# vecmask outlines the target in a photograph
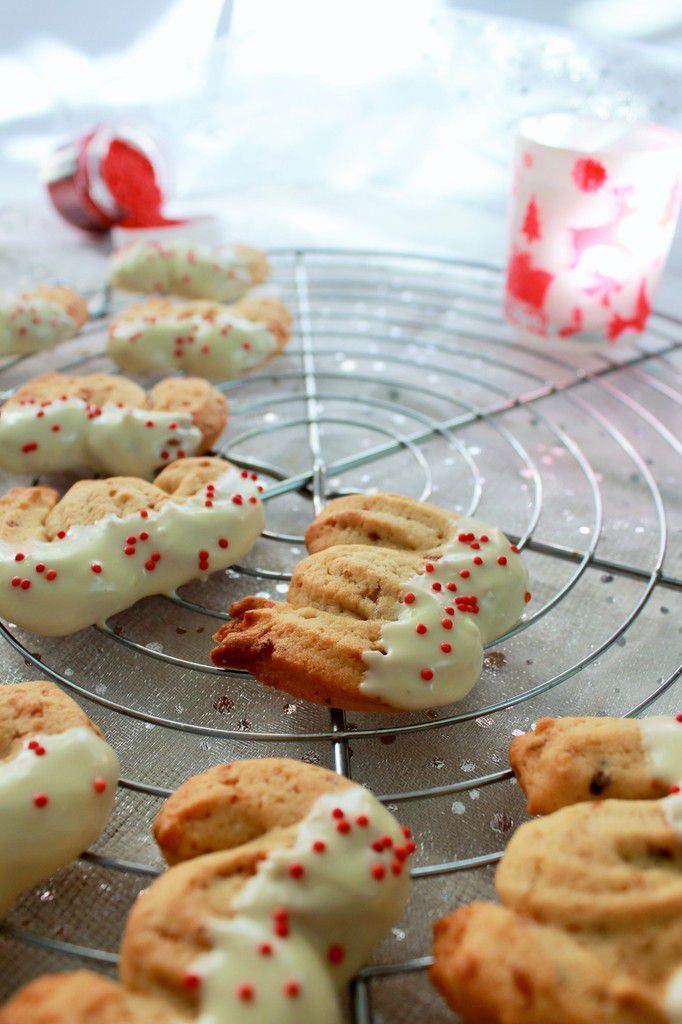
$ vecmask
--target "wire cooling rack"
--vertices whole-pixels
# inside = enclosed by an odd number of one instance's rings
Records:
[[[296,309],[296,334],[284,356],[246,379],[221,385],[230,402],[230,423],[217,451],[264,478],[267,531],[242,564],[169,598],[150,599],[97,628],[55,641],[26,634],[10,623],[0,625],[5,640],[24,660],[21,677],[51,677],[76,697],[103,728],[120,755],[125,770],[110,826],[95,849],[17,902],[0,935],[0,998],[40,973],[86,966],[111,974],[128,908],[162,866],[149,827],[163,797],[187,776],[227,760],[252,756],[291,756],[324,765],[370,786],[422,841],[409,911],[352,986],[347,1013],[355,1024],[453,1020],[426,982],[431,925],[445,910],[476,898],[491,898],[493,869],[513,828],[525,818],[522,800],[507,765],[508,742],[543,714],[635,714],[673,710],[679,666],[682,577],[679,498],[681,320],[654,314],[647,335],[609,349],[520,338],[500,318],[502,274],[492,266],[406,254],[319,250],[273,252],[273,285]],[[330,711],[264,688],[242,671],[219,672],[208,660],[211,638],[231,601],[250,593],[283,598],[293,566],[305,554],[302,531],[330,497],[372,489],[397,491],[497,523],[522,547],[531,572],[533,597],[525,621],[488,647],[482,679],[460,704],[435,711],[388,716]],[[97,319],[80,338],[49,355],[50,368],[112,371],[102,341],[111,304],[105,296]],[[47,366],[46,356],[6,364],[1,379],[6,390]]]

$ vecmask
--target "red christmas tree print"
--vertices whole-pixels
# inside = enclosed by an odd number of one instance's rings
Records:
[[[575,183],[580,190],[588,192],[597,191],[605,183],[607,176],[607,172],[603,165],[598,161],[588,158],[579,158],[573,166],[572,176]]]
[[[533,195],[528,203],[526,209],[522,228],[522,232],[530,243],[542,239],[538,208]]]

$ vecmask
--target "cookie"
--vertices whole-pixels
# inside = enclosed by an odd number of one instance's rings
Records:
[[[0,686],[0,813],[3,821],[0,830],[0,916],[5,913],[20,893],[43,880],[67,864],[99,837],[108,820],[115,795],[119,769],[117,757],[97,729],[77,704],[50,682],[39,681]]]
[[[157,298],[134,304],[113,320],[109,330],[108,353],[123,370],[134,372],[170,372],[179,370],[213,380],[233,379],[262,366],[282,352],[290,337],[292,321],[290,310],[281,300],[270,297],[247,297],[229,306],[207,301],[181,302]]]
[[[434,982],[465,1022],[503,1021],[507,1024],[567,1024],[580,1021],[618,1024],[665,1021],[669,992],[682,965],[682,812],[679,795],[656,801],[609,801],[571,806],[520,827],[508,846],[496,876],[496,887],[505,909],[478,903],[443,919],[436,928]]]
[[[247,1024],[256,1020],[276,1024],[341,1024],[338,993],[403,911],[409,887],[408,861],[415,848],[409,834],[366,789],[323,769],[283,759],[264,759],[221,766],[190,780],[167,801],[156,820],[155,833],[166,858],[177,862],[139,897],[130,914],[121,949],[119,998],[143,1000],[178,1015],[181,1020]],[[0,1013],[0,1024],[23,1024],[29,1006],[34,1011],[33,1024],[66,1024],[68,1005],[65,993],[73,976],[36,981],[17,994]],[[108,1018],[94,1014],[87,1024],[109,1024]]]
[[[24,355],[52,348],[60,342],[74,337],[88,320],[87,303],[79,294],[69,288],[39,286],[18,294],[3,293],[0,297],[0,356]]]
[[[528,800],[528,811],[532,814],[546,814],[568,804],[605,798],[650,799],[666,795],[682,776],[682,725],[673,717],[654,717],[639,720],[612,718],[579,718],[541,719],[533,732],[514,738],[510,747],[511,765]]]
[[[159,467],[179,458],[204,453],[219,437],[227,423],[227,401],[219,391],[203,379],[173,377],[159,382],[148,393],[131,381],[118,375],[96,374],[81,376],[48,373],[25,383],[0,409],[0,468],[34,475],[86,467],[97,473],[133,475],[149,479]]]
[[[499,637],[518,623],[528,597],[528,575],[517,550],[497,528],[470,518],[461,518],[432,504],[390,495],[352,496],[331,501],[306,531],[306,543],[312,554],[294,570],[285,604],[251,596],[231,605],[232,620],[217,630],[212,658],[219,667],[246,669],[262,682],[302,699],[352,710],[381,711],[410,710],[445,705],[464,696],[479,678],[485,644]]]
[[[114,982],[88,971],[84,970],[41,977],[27,986],[0,1011],[0,1024],[183,1024],[188,1020],[186,1016],[174,1013],[170,1006],[131,995]]]
[[[116,288],[144,294],[159,293],[199,299],[210,299],[219,302],[229,302],[239,298],[251,287],[263,282],[268,277],[269,269],[265,253],[254,247],[235,245],[231,247],[212,247],[187,240],[172,239],[165,241],[135,241],[123,247],[113,254],[110,267],[110,282]]]
[[[78,482],[60,499],[57,491],[44,486],[12,489],[0,499],[0,614],[25,629],[48,636],[67,635],[94,623],[100,623],[146,596],[171,593],[181,585],[232,565],[250,549],[263,528],[263,510],[254,476],[218,458],[200,457],[179,460],[164,469],[152,484],[130,476]]]

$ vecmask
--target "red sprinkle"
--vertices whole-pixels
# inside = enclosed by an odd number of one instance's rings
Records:
[[[23,553],[19,552],[20,553],[15,554],[15,560],[16,562],[20,562],[24,560],[25,556]]]
[[[432,670],[428,669],[422,669],[420,674],[422,679],[425,681],[429,681],[433,679],[434,674]]]
[[[474,565],[475,565],[479,566],[483,564],[483,560],[480,556],[476,556],[473,560]]]
[[[421,635],[423,635],[427,633],[427,628],[425,624],[420,623],[416,627],[416,632]]]
[[[219,548],[220,547],[224,549],[228,547],[229,543],[228,539],[224,538],[220,538],[218,541]]]
[[[384,864],[377,863],[372,865],[371,871],[372,877],[376,880],[382,880],[385,876],[386,870]]]
[[[57,571],[53,569],[51,569],[47,571],[45,578],[49,581],[53,581],[57,576]]]
[[[447,654],[451,653],[452,648],[450,643],[445,642],[441,644],[441,648],[440,648],[442,652]]]
[[[363,827],[363,828],[367,827],[369,823],[369,819],[367,815],[361,814],[356,817],[356,823],[359,827]]]
[[[398,859],[391,862],[391,870],[394,876],[399,876],[402,872],[402,865]]]
[[[446,585],[449,592],[455,592],[457,591],[457,587],[455,583],[451,582]]]
[[[188,989],[194,989],[198,988],[201,982],[200,976],[194,973],[186,973],[183,978],[183,986]]]
[[[129,545],[124,548],[124,552],[127,556],[131,556],[135,554],[136,550],[135,546]]]
[[[249,1002],[254,999],[254,989],[252,985],[248,983],[241,983],[236,990],[236,996],[240,1001]]]
[[[30,581],[26,579],[24,579],[21,583],[21,588],[22,590],[26,590],[30,589],[31,585]]]
[[[260,956],[265,957],[272,955],[273,949],[270,943],[265,942],[258,945],[258,952]]]
[[[348,834],[351,830],[351,826],[349,822],[345,820],[337,822],[336,829],[340,834]]]
[[[34,451],[38,448],[38,442],[28,442],[22,446],[22,452],[26,453]]]
[[[42,808],[46,807],[49,801],[47,794],[43,793],[39,793],[34,796],[33,801],[36,808]]]
[[[343,946],[339,944],[335,944],[330,946],[327,952],[327,958],[330,963],[335,964],[341,963],[345,957],[345,951]]]
[[[101,794],[105,792],[107,788],[107,782],[102,778],[96,778],[93,783],[93,787],[96,793]]]
[[[499,556],[497,559],[497,563],[501,566],[506,566],[507,564],[507,560],[506,556]]]
[[[465,579],[470,577],[470,571],[466,569],[464,569],[459,572],[460,577]]]
[[[289,876],[295,879],[299,879],[303,877],[304,871],[304,867],[301,863],[297,862],[289,866],[288,872]]]
[[[232,497],[232,502],[237,505],[242,505],[243,503],[243,499],[241,495],[237,494]]]
[[[57,536],[59,539],[63,539],[66,535],[66,531],[62,530],[58,531]]]
[[[529,603],[531,599],[531,594],[530,592],[526,592],[525,595],[525,603]]]
[[[14,576],[11,580],[11,586],[15,587],[19,587],[21,584],[21,578],[18,576]]]
[[[415,594],[411,592],[407,592],[404,596],[403,600],[405,604],[412,604],[415,600]]]
[[[42,563],[38,563],[37,565],[36,563],[35,569],[36,573],[42,574],[45,570],[46,566]]]
[[[332,818],[337,819],[337,820],[345,817],[344,811],[340,808],[337,807],[332,810],[331,814]]]
[[[440,592],[442,589],[442,585],[440,582],[436,581],[431,585],[431,589],[436,592]]]
[[[149,537],[149,533],[146,531],[142,531],[139,535],[139,539],[142,541],[146,541]]]
[[[452,629],[453,623],[451,619],[445,618],[441,621],[442,628],[448,630]]]
[[[299,996],[301,991],[301,982],[292,980],[284,983],[284,994],[290,998],[295,998]]]
[[[511,551],[515,553],[519,553],[519,549],[517,545],[513,544],[511,546]]]
[[[94,573],[98,574],[102,572],[102,567],[100,563],[91,563],[91,569]]]
[[[434,572],[434,565],[431,563],[426,563],[425,566],[425,572],[430,573]]]
[[[312,850],[319,854],[326,852],[326,845],[324,841],[320,840],[315,840],[312,845]]]

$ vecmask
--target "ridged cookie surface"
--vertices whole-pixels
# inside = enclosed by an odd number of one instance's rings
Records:
[[[484,643],[497,638],[517,622],[528,599],[527,574],[516,549],[498,529],[472,519],[463,519],[434,505],[391,494],[349,496],[330,502],[306,530],[306,543],[312,554],[298,564],[293,574],[285,604],[255,597],[236,602],[229,611],[233,619],[218,630],[212,660],[221,667],[246,669],[265,684],[315,702],[356,710],[407,710],[444,705],[465,695],[480,675]]]

